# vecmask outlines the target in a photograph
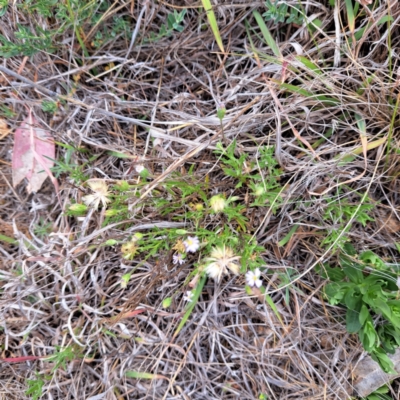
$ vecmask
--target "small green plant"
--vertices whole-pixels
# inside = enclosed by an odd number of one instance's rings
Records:
[[[357,333],[364,348],[385,372],[394,372],[392,362],[386,354],[393,354],[396,348],[400,346],[400,306],[398,280],[398,271],[392,271],[380,258],[370,251],[364,252],[357,258],[356,252],[353,246],[347,243],[344,247],[345,252],[339,256],[339,266],[333,268],[325,264],[320,270],[320,274],[331,281],[326,285],[324,291],[331,305],[341,304],[346,308],[346,325],[348,333]]]
[[[238,180],[236,188],[240,188],[244,185],[251,189],[251,193],[253,197],[252,207],[260,207],[271,206],[274,214],[283,202],[281,196],[282,188],[278,181],[280,174],[279,166],[274,154],[274,148],[265,146],[259,148],[258,152],[257,159],[251,161],[247,161],[247,154],[236,155],[236,141],[233,141],[225,150],[220,142],[217,144],[215,153],[220,156],[223,171],[226,175]]]
[[[61,367],[65,370],[67,369],[66,363],[71,361],[75,359],[79,359],[83,358],[82,349],[77,345],[76,344],[62,348],[61,346],[55,346],[56,350],[54,354],[48,357],[47,356],[47,361],[54,362],[54,365],[51,372],[53,373]]]
[[[183,9],[179,14],[175,9],[173,13],[167,16],[167,23],[161,26],[158,34],[150,33],[149,41],[155,41],[159,40],[164,37],[172,36],[173,31],[181,32],[185,29],[181,24],[184,20],[187,10]]]
[[[52,101],[44,100],[42,102],[42,109],[45,113],[46,112],[53,114],[58,110],[58,106],[56,102]]]
[[[95,160],[97,156],[91,158],[86,162],[80,165],[73,162],[73,160],[75,153],[85,153],[86,150],[74,147],[74,146],[66,144],[60,142],[56,142],[57,145],[66,148],[67,150],[64,157],[64,161],[58,160],[51,160],[54,162],[55,166],[51,168],[51,170],[56,178],[60,177],[63,174],[67,174],[71,181],[75,183],[79,184],[87,180],[88,176],[84,172],[84,171],[88,164]]]
[[[43,387],[45,383],[45,382],[37,373],[36,375],[36,379],[31,380],[27,380],[28,388],[25,393],[26,395],[31,396],[32,396],[31,399],[34,400],[38,400],[42,395],[43,391]]]
[[[11,118],[15,117],[16,113],[10,109],[10,108],[4,105],[0,105],[0,115],[5,117],[6,118]]]
[[[59,0],[26,0],[22,3],[24,4],[19,4],[18,7],[25,12],[29,13],[27,14],[32,14],[36,12],[40,15],[44,17],[49,17],[51,16],[54,9],[52,8],[57,5],[58,1]]]
[[[17,24],[19,30],[14,33],[16,40],[13,42],[7,39],[4,35],[0,35],[0,57],[3,57],[7,58],[20,55],[31,56],[41,51],[45,51],[50,53],[54,51],[55,47],[53,44],[53,36],[55,35],[54,31],[48,31],[36,25],[35,33],[25,26]]]
[[[342,248],[348,240],[346,233],[350,230],[351,226],[352,225],[347,223],[351,220],[360,223],[364,228],[368,221],[375,221],[369,214],[375,207],[373,203],[365,203],[360,205],[355,202],[353,204],[346,200],[342,200],[336,197],[327,199],[327,205],[324,211],[324,220],[332,223],[333,228],[329,231],[327,236],[323,240],[321,244],[327,246],[333,245],[333,249]],[[340,193],[337,194],[340,198]]]
[[[39,222],[35,225],[33,230],[34,230],[35,235],[42,239],[46,237],[52,232],[53,224],[50,222],[46,222],[44,218],[40,217]]]
[[[267,11],[262,15],[267,22],[271,20],[277,23],[284,23],[286,19],[286,24],[293,23],[297,25],[301,25],[304,21],[304,18],[299,9],[295,6],[290,6],[290,14],[288,11],[289,6],[285,2],[281,2],[278,0],[272,1],[274,0],[266,0],[265,7],[266,5]]]

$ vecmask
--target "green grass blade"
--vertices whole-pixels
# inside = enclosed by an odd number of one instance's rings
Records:
[[[282,56],[279,48],[268,29],[264,21],[264,20],[259,12],[255,10],[253,14],[260,29],[265,39],[265,40],[277,58],[282,58]]]
[[[283,328],[284,326],[283,320],[282,320],[278,310],[271,297],[267,294],[265,294],[265,299],[268,304],[274,313],[276,315],[282,326]]]
[[[353,32],[354,34],[355,26],[355,18],[354,13],[353,4],[352,0],[345,0],[345,4],[347,13],[347,17],[349,28],[352,34]]]
[[[221,51],[221,52],[225,52],[218,26],[216,19],[210,0],[202,0],[203,7],[204,7],[207,14],[207,17],[212,30],[216,41]]]
[[[291,238],[293,235],[297,230],[299,226],[298,224],[295,224],[289,232],[282,240],[278,242],[278,246],[282,247],[283,246],[288,243]]]
[[[296,57],[305,67],[313,72],[318,75],[322,75],[323,73],[318,66],[305,57],[303,56],[298,56]]]
[[[15,245],[19,243],[18,242],[17,240],[4,235],[1,235],[0,233],[0,241],[10,244],[11,244]]]
[[[204,275],[201,279],[199,283],[194,291],[192,300],[189,305],[189,307],[185,313],[175,332],[173,336],[175,338],[183,327],[191,314],[195,306],[196,305],[201,293],[207,278],[207,275]]]
[[[162,375],[136,371],[127,371],[125,374],[126,377],[137,379],[151,379],[149,380],[158,379],[164,379],[169,380],[168,378]]]

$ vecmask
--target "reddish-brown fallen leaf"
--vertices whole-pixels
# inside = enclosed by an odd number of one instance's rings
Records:
[[[29,112],[29,115],[15,132],[13,154],[12,160],[13,182],[14,187],[18,185],[25,177],[28,181],[27,189],[28,193],[34,192],[38,192],[46,178],[50,176],[54,184],[55,179],[51,173],[50,168],[55,164],[48,158],[55,159],[55,144],[49,132],[42,128],[36,119]]]
[[[2,358],[0,360],[5,362],[12,363],[22,362],[29,361],[34,361],[43,358],[43,356],[20,356],[20,357]]]

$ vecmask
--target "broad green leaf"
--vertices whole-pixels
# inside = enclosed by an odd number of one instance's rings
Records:
[[[367,264],[372,266],[375,268],[382,270],[386,269],[386,265],[379,256],[378,256],[373,252],[369,250],[368,250],[360,254],[360,260]]]
[[[364,277],[362,272],[360,270],[360,266],[354,263],[352,266],[349,266],[343,267],[343,270],[346,275],[350,280],[352,282],[357,284],[362,282]]]
[[[359,316],[359,321],[361,325],[365,325],[364,324],[369,317],[370,319],[370,314],[368,308],[364,305],[362,305],[361,310]]]
[[[398,373],[394,370],[394,366],[393,363],[388,356],[384,353],[383,349],[377,348],[370,354],[372,359],[376,361],[380,365],[384,372],[393,374],[397,374]]]
[[[346,327],[348,332],[351,333],[357,333],[361,328],[361,324],[359,320],[359,312],[354,310],[348,309],[346,313]]]
[[[354,286],[352,289],[348,290],[344,298],[344,302],[348,309],[359,311],[362,303],[362,296],[360,292],[359,291],[357,286]]]

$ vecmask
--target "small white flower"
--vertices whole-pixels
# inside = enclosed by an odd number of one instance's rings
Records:
[[[135,171],[139,174],[146,168],[142,165],[140,164],[139,164],[135,166]]]
[[[99,204],[102,203],[103,207],[106,208],[108,203],[112,200],[108,197],[111,193],[108,191],[108,187],[104,180],[98,179],[92,180],[87,182],[94,193],[90,195],[84,196],[82,199],[87,206],[92,205],[94,209],[98,209]]]
[[[397,279],[397,282],[396,283],[399,290],[400,290],[400,275]]]
[[[175,253],[173,256],[173,263],[174,265],[178,264],[181,265],[186,261],[183,259],[183,255],[180,253]]]
[[[228,274],[228,268],[233,274],[238,275],[240,270],[240,266],[235,262],[240,259],[240,256],[234,256],[233,250],[225,246],[217,247],[212,249],[210,256],[205,260],[210,263],[206,266],[205,270],[207,274],[218,282],[219,282],[222,276]]]
[[[185,247],[185,249],[187,253],[191,252],[194,253],[198,250],[200,246],[200,242],[198,238],[196,236],[194,237],[189,236],[183,243]]]
[[[254,287],[255,285],[258,289],[259,288],[262,286],[262,281],[260,278],[260,271],[257,267],[254,272],[252,271],[248,271],[245,276],[246,280],[246,282],[250,287]]]
[[[186,294],[187,295],[183,297],[183,301],[184,300],[188,302],[191,302],[193,299],[194,293],[191,291],[187,291]]]

